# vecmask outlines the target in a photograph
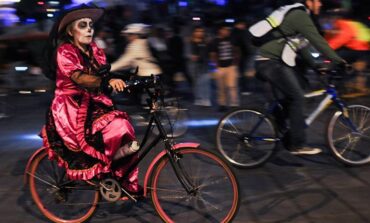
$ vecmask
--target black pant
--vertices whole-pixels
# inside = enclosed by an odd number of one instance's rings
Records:
[[[293,69],[285,65],[281,62],[276,60],[268,60],[264,61],[257,61],[256,64],[257,75],[261,78],[268,82],[275,88],[279,90],[283,95],[287,104],[287,110],[289,115],[290,125],[290,137],[289,142],[290,146],[295,147],[304,145],[306,140],[305,131],[306,123],[305,125],[304,110],[304,92],[299,81],[296,74]]]

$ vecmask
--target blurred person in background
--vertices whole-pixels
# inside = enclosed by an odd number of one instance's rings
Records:
[[[69,178],[76,180],[88,180],[97,177],[101,174],[111,172],[112,162],[123,157],[129,149],[136,151],[139,147],[135,140],[135,133],[126,113],[115,109],[114,105],[106,90],[111,87],[113,91],[120,92],[124,90],[126,84],[120,79],[115,79],[110,77],[105,55],[103,51],[93,42],[94,28],[94,23],[98,21],[105,12],[102,8],[81,5],[63,13],[55,23],[49,35],[48,47],[46,52],[44,72],[47,77],[55,81],[56,86],[54,98],[47,116],[46,124],[41,131],[44,147],[48,150],[49,158],[58,160],[58,164],[66,168],[66,173]],[[133,194],[142,193],[142,189],[138,182],[138,168],[135,168],[125,179],[121,179],[122,186],[129,192]],[[127,165],[136,160],[138,155],[126,156],[125,164],[114,170],[113,174],[118,178],[122,178],[127,169]]]
[[[175,85],[174,79],[177,72],[178,73],[179,72],[184,75],[190,87],[193,85],[193,81],[191,76],[188,71],[187,66],[187,60],[185,57],[185,48],[183,39],[181,35],[180,25],[175,25],[170,31],[170,35],[167,40],[167,46],[169,55],[172,59],[173,64],[172,68],[170,72],[171,80],[171,85]]]
[[[157,64],[160,68],[162,72],[163,79],[167,89],[170,96],[175,92],[174,75],[175,66],[174,59],[170,55],[167,43],[168,38],[166,28],[160,25],[157,26],[152,28],[151,34],[148,38],[149,48],[153,57],[155,58]]]
[[[216,81],[217,89],[217,100],[219,107],[219,111],[222,112],[226,111],[228,106],[232,107],[239,106],[238,78],[237,64],[239,63],[239,52],[237,48],[231,38],[231,31],[230,27],[226,24],[223,23],[218,26],[217,32],[217,36],[211,44],[210,49],[210,55],[211,61],[215,64],[216,68],[214,75]]]
[[[288,1],[264,19],[250,27],[249,31],[260,40],[258,52],[256,58],[256,68],[258,77],[268,82],[283,95],[285,113],[275,117],[278,125],[283,125],[286,116],[288,116],[290,123],[290,129],[289,133],[284,141],[287,148],[293,155],[312,155],[320,153],[321,149],[308,146],[306,143],[305,123],[304,110],[305,106],[304,91],[300,81],[300,77],[299,66],[295,60],[297,53],[308,61],[305,62],[312,64],[312,55],[304,49],[309,49],[311,45],[327,58],[331,60],[334,66],[343,65],[347,63],[333,51],[317,29],[311,17],[319,14],[322,4],[320,0],[306,0],[304,1]],[[292,47],[293,43],[297,48]]]
[[[147,38],[149,30],[149,26],[145,24],[141,23],[133,23],[126,26],[121,32],[125,37],[127,39],[128,43],[124,52],[118,59],[111,64],[111,71],[118,71],[123,69],[127,69],[134,68],[138,67],[138,76],[145,76],[158,75],[162,74],[161,68],[158,64],[157,59],[153,55],[150,49],[149,43]],[[143,92],[139,89],[132,93],[135,95],[134,101],[145,104],[144,98],[141,98]]]
[[[341,10],[342,9],[335,9],[339,14],[331,16],[330,22],[331,20],[331,25],[330,29],[326,30],[326,38],[330,46],[340,55],[350,63],[353,65],[354,71],[356,71],[356,77],[355,82],[353,86],[347,86],[351,88],[345,90],[354,90],[360,92],[367,92],[365,71],[367,70],[370,60],[370,29],[365,24],[350,18],[348,16],[350,12]]]
[[[240,77],[240,82],[239,86],[241,91],[244,92],[250,93],[252,88],[250,83],[254,73],[249,66],[249,60],[253,52],[253,47],[250,41],[250,37],[248,35],[247,29],[247,25],[245,20],[241,18],[236,20],[231,34],[233,41],[239,50],[240,53],[240,57],[238,65],[238,70]]]
[[[209,59],[208,48],[208,44],[206,41],[206,36],[205,29],[200,26],[196,26],[193,30],[191,35],[190,44],[190,57],[189,66],[195,83],[194,88],[194,105],[203,106],[211,106],[211,79],[210,74],[208,68]]]
[[[106,55],[107,59],[107,61],[112,61],[112,58],[113,60],[115,54],[114,49],[113,39],[111,36],[111,34],[110,29],[106,28],[99,28],[101,29],[97,29],[96,34],[94,38],[94,42],[96,43],[99,48],[103,49]]]

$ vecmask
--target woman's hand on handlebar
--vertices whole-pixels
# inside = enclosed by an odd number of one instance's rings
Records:
[[[123,92],[126,87],[126,86],[125,82],[121,79],[120,79],[113,78],[109,80],[109,85],[112,87],[113,91],[118,92]]]

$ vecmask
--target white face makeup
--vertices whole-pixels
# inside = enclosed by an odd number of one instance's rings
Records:
[[[82,47],[91,43],[93,39],[94,29],[92,20],[89,18],[83,18],[77,20],[73,22],[72,27],[72,28],[69,32],[69,34],[73,37],[73,41],[75,45]]]

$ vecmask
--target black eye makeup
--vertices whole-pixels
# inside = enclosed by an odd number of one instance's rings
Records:
[[[80,21],[79,23],[78,21],[77,27],[80,29],[86,29],[88,27],[92,29],[94,29],[94,23],[90,21],[91,22],[84,21]]]

